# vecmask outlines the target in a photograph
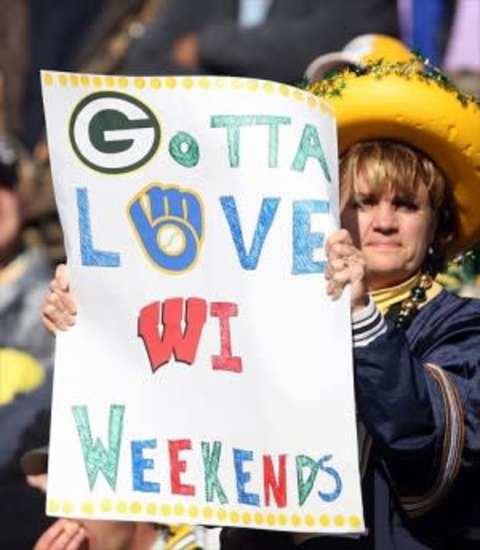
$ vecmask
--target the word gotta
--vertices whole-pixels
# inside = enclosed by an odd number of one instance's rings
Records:
[[[209,503],[217,502],[223,505],[234,502],[242,505],[284,508],[289,505],[303,506],[309,498],[316,498],[329,504],[339,498],[343,489],[342,477],[333,463],[333,456],[329,453],[316,457],[299,454],[295,456],[266,454],[258,455],[251,449],[227,448],[219,440],[194,442],[188,438],[163,440],[159,439],[133,440],[129,441],[131,488],[134,492],[189,497]],[[92,436],[87,406],[72,406],[73,416],[80,441],[90,491],[94,490],[100,471],[112,490],[116,492],[120,453],[126,452],[123,431],[125,407],[121,405],[110,406],[108,445],[107,450],[100,440]],[[196,486],[192,483],[194,464],[201,465],[203,481]],[[289,496],[295,498],[296,502],[289,502]],[[225,479],[233,475],[234,479]],[[293,461],[293,469],[289,463]]]

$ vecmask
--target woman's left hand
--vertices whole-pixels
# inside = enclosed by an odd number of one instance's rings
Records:
[[[342,294],[344,289],[347,284],[351,284],[351,310],[356,311],[364,308],[368,303],[368,294],[366,280],[366,266],[364,257],[361,251],[354,246],[352,239],[348,231],[343,228],[331,234],[326,243],[326,252],[328,260],[325,275],[327,282],[327,294],[334,299],[338,299]]]

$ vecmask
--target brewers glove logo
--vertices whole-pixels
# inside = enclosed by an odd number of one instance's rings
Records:
[[[180,273],[190,268],[194,263],[198,255],[202,240],[203,232],[203,213],[202,203],[197,193],[172,186],[163,186],[156,184],[143,189],[130,204],[128,210],[131,221],[145,251],[152,261],[160,268],[171,273]]]
[[[72,146],[76,154],[83,163],[97,171],[109,174],[117,174],[135,170],[147,162],[154,154],[158,148],[160,141],[160,126],[153,112],[140,101],[126,94],[114,92],[100,92],[88,96],[81,101],[75,109],[70,120],[69,135]]]

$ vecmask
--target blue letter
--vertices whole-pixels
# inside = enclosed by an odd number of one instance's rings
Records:
[[[88,193],[86,188],[76,188],[77,201],[77,205],[79,220],[80,245],[82,265],[87,266],[110,267],[120,267],[120,256],[118,253],[96,250],[94,249],[91,229],[90,216]]]
[[[340,476],[336,470],[332,467],[324,466],[324,462],[330,461],[333,455],[326,455],[318,461],[319,469],[325,472],[334,478],[335,484],[334,490],[330,493],[324,493],[320,491],[318,493],[322,500],[328,502],[332,502],[338,498],[342,491],[343,485]]]
[[[254,493],[247,493],[245,490],[245,485],[249,482],[251,477],[250,473],[243,470],[243,461],[253,461],[253,452],[239,449],[233,449],[234,457],[234,464],[236,476],[236,482],[238,497],[238,502],[242,504],[246,504],[255,506],[259,506],[260,502],[259,495]]]
[[[306,200],[304,201],[294,201],[293,206],[293,263],[292,274],[324,273],[325,267],[325,261],[313,261],[312,256],[314,249],[323,247],[324,243],[324,233],[311,233],[311,226],[310,221],[312,213],[320,213],[325,214],[329,212],[329,202],[321,200]]]
[[[280,198],[271,198],[263,199],[259,219],[256,226],[250,251],[247,254],[235,200],[232,196],[220,197],[220,199],[232,236],[239,258],[242,267],[246,270],[252,270],[256,269],[265,239],[271,226],[279,204]]]
[[[153,492],[160,493],[160,483],[145,481],[144,476],[144,470],[153,469],[154,463],[152,459],[145,459],[143,456],[143,448],[156,449],[156,440],[146,440],[144,441],[131,441],[132,462],[133,490],[145,492]]]

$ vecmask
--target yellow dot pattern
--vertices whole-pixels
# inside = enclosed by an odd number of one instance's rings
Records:
[[[226,89],[227,87],[236,91],[243,91],[253,93],[264,93],[270,95],[277,94],[285,98],[292,98],[299,102],[303,102],[310,108],[319,110],[325,113],[333,113],[332,108],[321,99],[305,91],[283,84],[267,81],[243,78],[223,78],[202,76],[193,78],[189,77],[131,77],[107,75],[107,76],[79,74],[67,74],[43,72],[43,83],[49,87],[55,85],[88,88],[101,89],[105,88],[125,90],[129,88],[140,90],[147,88],[154,90],[166,89],[171,90],[178,88],[189,90],[198,89],[204,91],[215,89]]]
[[[323,529],[350,529],[359,531],[363,529],[363,519],[357,515],[337,514],[333,515],[322,514],[317,517],[312,514],[304,514],[296,513],[289,515],[283,512],[276,513],[254,512],[231,510],[222,507],[218,508],[208,505],[203,507],[192,504],[187,506],[179,502],[173,505],[166,503],[149,502],[145,504],[137,501],[126,502],[122,500],[116,501],[106,498],[97,503],[90,501],[83,501],[77,508],[71,500],[62,501],[51,499],[47,502],[47,512],[56,515],[75,516],[79,511],[84,515],[88,515],[104,513],[109,514],[115,512],[120,515],[131,514],[135,515],[144,514],[151,516],[166,518],[173,515],[177,518],[217,521],[221,523],[228,522],[234,525],[279,527],[292,530],[304,527],[321,531]]]
[[[191,506],[190,506],[188,510],[188,514],[191,518],[195,518],[198,517],[199,513],[199,509],[198,506],[193,505]]]
[[[124,514],[126,513],[128,508],[126,503],[123,501],[119,501],[116,506],[116,509],[119,514]]]
[[[241,515],[242,521],[242,523],[245,525],[249,525],[251,522],[251,515],[249,512],[245,512]]]
[[[133,514],[140,514],[142,511],[142,504],[136,501],[133,501],[130,505],[130,512]]]
[[[264,514],[260,513],[261,512],[256,512],[254,515],[254,521],[257,526],[259,526],[263,525],[264,521]]]
[[[150,86],[151,88],[156,90],[161,88],[162,86],[161,79],[156,77],[154,77],[150,79]]]
[[[80,510],[85,514],[91,515],[94,511],[94,503],[90,501],[84,501],[81,505]]]
[[[299,527],[302,523],[302,519],[300,515],[298,514],[293,514],[291,518],[291,524],[295,527]]]
[[[171,506],[167,504],[163,504],[160,509],[160,511],[161,515],[165,516],[169,516],[171,513]]]
[[[62,513],[66,515],[71,515],[73,511],[74,507],[72,502],[70,501],[65,501],[62,506]]]
[[[143,78],[135,78],[134,82],[137,89],[143,89],[145,86],[145,79]]]
[[[155,503],[148,503],[146,507],[146,513],[151,516],[152,516],[156,515],[157,511],[157,507]]]
[[[180,503],[176,503],[174,507],[174,514],[177,516],[183,516],[185,512],[185,507]]]
[[[112,503],[109,499],[105,499],[101,502],[100,506],[101,510],[106,513],[111,512],[113,507],[112,504]]]

